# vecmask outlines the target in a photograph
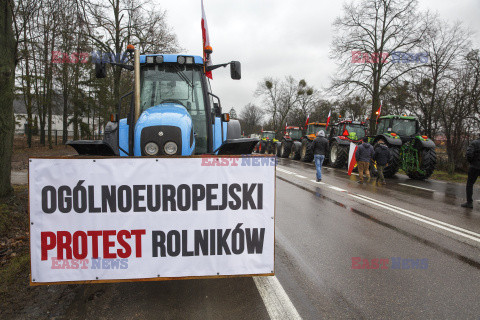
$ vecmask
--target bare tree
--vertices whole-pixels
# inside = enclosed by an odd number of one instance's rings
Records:
[[[249,102],[243,109],[240,113],[240,120],[242,127],[243,131],[248,135],[255,133],[260,131],[261,123],[263,116],[262,109],[255,105]]]
[[[331,56],[339,62],[338,75],[333,81],[332,88],[344,93],[349,93],[362,91],[371,96],[371,102],[372,106],[370,118],[370,125],[371,135],[376,131],[375,113],[379,107],[380,97],[388,86],[396,80],[411,70],[418,68],[421,64],[411,63],[394,63],[388,60],[388,53],[406,52],[410,53],[414,49],[419,47],[426,30],[426,21],[417,11],[417,0],[360,0],[345,5],[343,15],[334,21],[334,38],[332,43]]]

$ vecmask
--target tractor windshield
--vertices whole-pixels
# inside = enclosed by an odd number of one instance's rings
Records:
[[[393,119],[392,128],[392,132],[396,133],[397,135],[407,137],[415,135],[417,130],[416,129],[416,120],[410,119]]]
[[[293,139],[300,139],[302,136],[302,130],[298,129],[291,129],[287,130],[288,135]]]
[[[345,126],[345,130],[348,131],[348,138],[352,140],[359,140],[365,137],[365,126],[360,124],[356,124],[348,123]]]
[[[275,133],[271,132],[263,132],[262,134],[262,138],[265,138],[273,140],[275,137]]]
[[[141,92],[140,103],[142,112],[151,107],[159,105],[163,103],[174,103],[182,105],[186,108],[192,118],[194,127],[196,146],[196,153],[205,153],[207,150],[207,119],[202,82],[202,71],[201,66],[170,64],[166,63],[158,65],[143,67],[141,71]]]
[[[325,132],[325,126],[321,125],[309,125],[307,129],[307,135],[314,134],[321,130]]]

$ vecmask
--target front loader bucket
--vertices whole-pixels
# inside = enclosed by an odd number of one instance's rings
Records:
[[[114,156],[118,155],[114,151],[109,144],[102,140],[78,140],[74,141],[67,141],[66,145],[73,147],[77,151],[79,155],[108,156]]]
[[[232,155],[251,154],[257,143],[258,143],[259,139],[253,138],[240,138],[238,139],[230,139],[225,141],[218,149],[218,155]]]

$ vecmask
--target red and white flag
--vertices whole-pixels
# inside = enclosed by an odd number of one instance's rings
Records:
[[[287,130],[287,121],[285,124],[285,133]]]
[[[382,99],[380,102],[380,106],[376,113],[377,115],[377,117],[376,120],[378,124],[378,120],[381,114],[382,107],[383,101]]]
[[[330,110],[328,115],[326,124],[326,128],[327,130],[331,117],[331,110]]]
[[[204,9],[203,0],[201,0],[202,19],[201,22],[202,33],[203,45],[203,57],[205,62],[205,66],[209,66],[212,65],[211,56],[211,55],[206,53],[205,50],[208,46],[211,51],[211,49],[208,28],[206,17]],[[208,78],[212,79],[212,71],[206,71],[205,74]]]
[[[307,128],[309,121],[309,119],[310,115],[308,114],[305,125],[305,128]]]
[[[348,173],[349,177],[351,175],[356,163],[357,163],[355,154],[357,150],[358,146],[355,144],[351,142],[350,143],[349,153],[348,166]]]

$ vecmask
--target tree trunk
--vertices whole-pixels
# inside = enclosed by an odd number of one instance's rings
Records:
[[[11,181],[11,160],[13,144],[14,124],[14,114],[13,110],[14,90],[15,66],[15,49],[16,45],[12,28],[12,20],[13,2],[10,0],[0,2],[0,83],[0,179],[0,198],[12,192]]]

